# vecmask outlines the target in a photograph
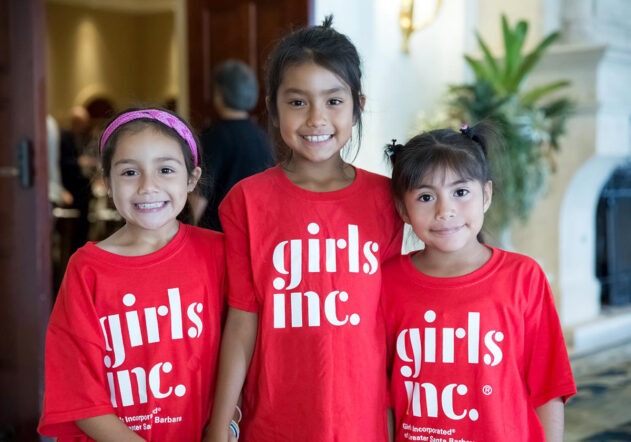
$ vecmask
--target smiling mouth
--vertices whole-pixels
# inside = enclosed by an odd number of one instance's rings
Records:
[[[329,140],[333,136],[329,134],[325,135],[312,135],[314,136],[307,135],[303,136],[303,138],[310,142],[321,142]]]
[[[139,203],[135,204],[137,208],[141,209],[142,210],[148,210],[161,208],[167,204],[164,200],[160,202],[144,203]]]
[[[449,235],[455,233],[456,233],[462,229],[462,226],[458,226],[449,228],[432,229],[432,233],[439,235]]]

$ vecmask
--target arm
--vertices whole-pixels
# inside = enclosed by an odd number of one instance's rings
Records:
[[[545,436],[547,442],[563,442],[564,426],[564,404],[561,398],[556,398],[535,409],[544,430]]]
[[[204,440],[205,442],[214,441],[226,441],[231,433],[229,429],[247,372],[254,349],[257,334],[258,320],[258,314],[230,307],[224,328],[220,354],[217,384],[214,405],[208,433]]]
[[[534,403],[540,404],[552,396],[550,400],[535,408],[536,412],[541,423],[547,440],[552,441],[562,441],[564,432],[564,403],[568,398],[576,393],[576,388],[562,328],[554,303],[552,291],[543,271],[535,262],[532,278],[529,282],[532,291],[524,317],[526,326],[524,332],[528,364],[525,371],[527,382],[527,388]]]
[[[143,442],[145,440],[139,436],[125,425],[118,417],[113,414],[108,414],[80,420],[76,421],[77,426],[90,437],[98,442]]]

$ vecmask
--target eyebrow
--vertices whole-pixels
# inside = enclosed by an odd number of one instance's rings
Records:
[[[459,185],[474,181],[473,179],[466,179],[462,178],[462,179],[457,180],[450,183],[447,183],[447,187],[450,187]],[[421,182],[417,188],[417,189],[426,188],[434,188],[434,186]]]
[[[159,157],[154,159],[154,163],[157,162],[164,162],[171,161],[175,162],[179,164],[183,164],[184,163],[177,158],[173,157]],[[136,160],[123,158],[113,163],[113,166],[129,164],[134,164],[138,163]]]
[[[336,87],[322,91],[321,90],[321,95],[328,95],[337,93],[342,92],[348,92],[348,88],[347,88],[341,86],[337,87]],[[281,93],[286,94],[296,94],[307,95],[309,94],[305,91],[301,89],[297,88],[289,88],[287,89],[282,91]]]

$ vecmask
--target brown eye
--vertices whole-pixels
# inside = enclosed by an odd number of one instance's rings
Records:
[[[469,194],[469,190],[467,189],[458,189],[455,191],[455,195],[459,197],[463,197]]]

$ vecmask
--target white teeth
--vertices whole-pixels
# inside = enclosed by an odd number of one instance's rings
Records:
[[[331,136],[332,135],[318,135],[316,136],[304,136],[304,138],[308,140],[310,142],[320,142],[328,140]]]
[[[153,203],[140,203],[136,205],[141,209],[152,209],[160,207],[163,205],[163,202],[157,202]]]

